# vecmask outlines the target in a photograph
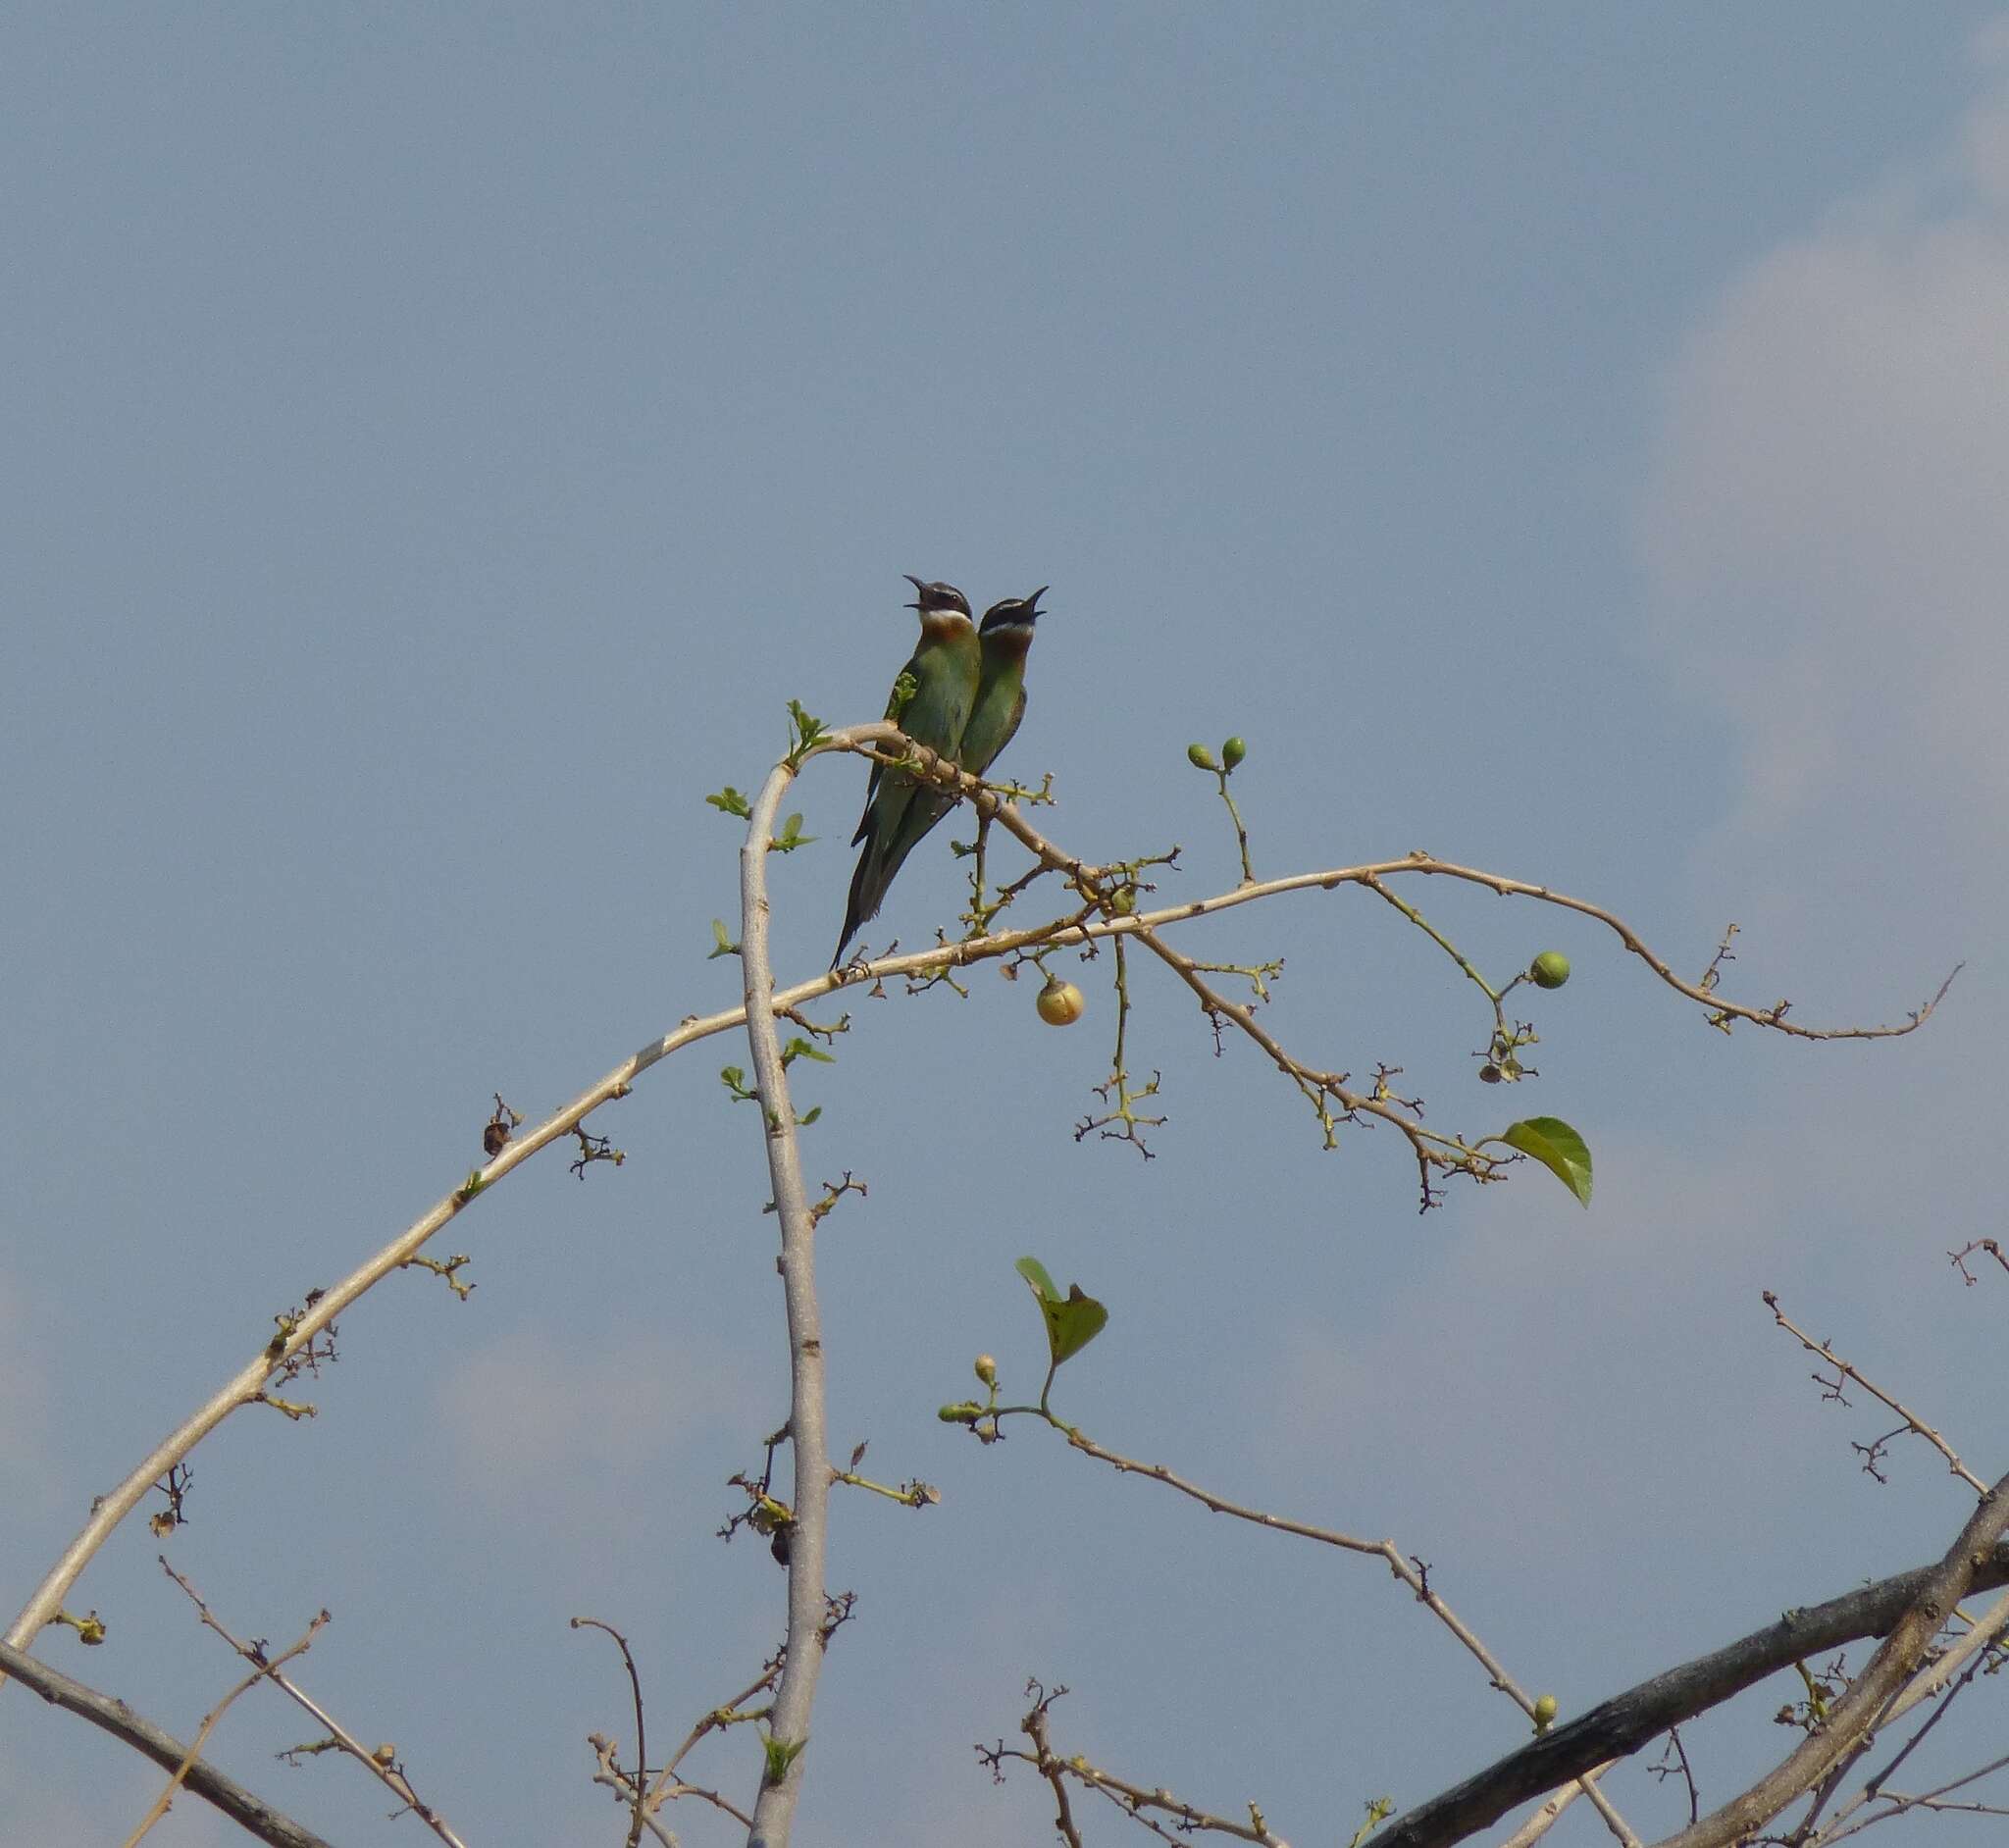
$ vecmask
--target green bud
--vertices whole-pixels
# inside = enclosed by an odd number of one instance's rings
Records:
[[[939,1421],[973,1424],[982,1412],[982,1408],[972,1402],[942,1405],[937,1413]]]
[[[1217,768],[1216,761],[1210,747],[1203,744],[1197,742],[1188,745],[1187,753],[1189,760],[1195,767],[1205,771],[1211,771]]]
[[[974,1371],[979,1380],[988,1387],[995,1387],[997,1379],[997,1367],[994,1358],[987,1354],[981,1354],[975,1359]]]
[[[1547,990],[1561,989],[1570,978],[1571,966],[1567,957],[1559,951],[1549,950],[1540,953],[1534,960],[1529,970],[1530,978],[1537,986]]]
[[[1246,743],[1240,736],[1232,736],[1224,742],[1221,753],[1221,760],[1227,770],[1233,771],[1246,757]]]
[[[1533,1720],[1537,1733],[1545,1732],[1553,1722],[1558,1713],[1558,1702],[1553,1694],[1544,1694],[1535,1701],[1533,1711]]]

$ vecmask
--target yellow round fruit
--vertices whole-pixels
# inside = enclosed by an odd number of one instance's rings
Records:
[[[1050,975],[1036,999],[1036,1008],[1042,1020],[1053,1026],[1068,1026],[1079,1020],[1085,1010],[1085,998],[1078,986]]]

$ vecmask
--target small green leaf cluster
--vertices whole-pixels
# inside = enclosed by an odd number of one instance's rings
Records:
[[[747,798],[733,786],[728,785],[719,792],[708,795],[704,797],[705,802],[718,808],[724,813],[745,819],[750,819],[751,811]]]
[[[735,1065],[722,1068],[719,1079],[735,1102],[759,1102],[759,1092],[747,1084],[747,1075],[743,1067]],[[823,1062],[835,1062],[832,1055],[817,1049],[800,1037],[792,1040],[783,1050],[782,1062],[785,1068],[797,1058],[805,1056]],[[823,1106],[816,1105],[795,1117],[798,1126],[810,1126],[820,1119]]]
[[[822,721],[809,713],[798,701],[792,698],[789,702],[791,744],[786,759],[791,770],[798,769],[805,754],[828,735],[828,728]]]
[[[804,817],[798,812],[790,814],[785,820],[780,834],[771,838],[769,845],[771,849],[778,852],[787,853],[813,843],[817,838],[805,836],[800,833]]]
[[[771,1734],[761,1734],[764,1761],[763,1771],[764,1782],[770,1786],[777,1786],[785,1781],[796,1760],[806,1747],[807,1738],[788,1743],[775,1739]]]

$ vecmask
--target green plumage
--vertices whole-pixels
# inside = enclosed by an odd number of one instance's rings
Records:
[[[896,683],[886,715],[914,742],[953,760],[977,695],[983,653],[964,598],[953,587],[911,579],[916,588],[923,634],[919,644]],[[856,931],[875,914],[902,861],[933,821],[914,829],[912,812],[921,794],[912,773],[875,763],[870,776],[866,805],[852,843],[863,847],[852,880],[844,929],[832,966],[836,967]]]
[[[903,715],[888,708],[909,737],[941,750],[971,774],[982,776],[1010,742],[1025,711],[1024,668],[1043,589],[1030,597],[1006,599],[986,612],[980,640],[972,631],[968,653],[974,660],[967,699],[950,744],[940,745],[916,729],[916,708],[923,706],[923,657],[931,652],[926,640],[906,670],[918,687]],[[856,930],[874,915],[905,858],[958,799],[931,784],[917,786],[910,774],[874,767],[864,815],[853,843],[866,843],[853,879],[845,931],[832,966],[836,966]],[[959,637],[931,656],[925,666],[948,691],[932,698],[922,722],[953,717],[954,691],[961,687],[965,661]],[[880,792],[897,780],[905,787],[882,804]]]

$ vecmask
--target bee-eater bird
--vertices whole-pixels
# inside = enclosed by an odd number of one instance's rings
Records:
[[[980,630],[981,675],[977,695],[957,754],[961,769],[981,777],[1011,741],[1025,712],[1024,669],[1039,611],[1038,600],[1049,587],[1042,587],[1025,598],[1007,598],[993,605],[985,614]]]
[[[952,760],[956,756],[978,691],[984,657],[967,600],[959,590],[943,582],[924,582],[906,573],[918,595],[912,605],[921,620],[921,641],[896,683],[886,713],[911,740]],[[866,802],[852,845],[863,845],[851,884],[844,927],[832,967],[837,967],[856,931],[875,915],[896,873],[926,828],[906,839],[903,831],[920,793],[912,773],[874,763]],[[912,686],[902,702],[902,682]]]
[[[1026,702],[1023,681],[1025,662],[1039,614],[1038,601],[1048,586],[1026,597],[1004,599],[987,610],[979,632],[980,673],[974,700],[953,756],[962,770],[981,777],[1008,744],[1021,723]],[[869,890],[869,908],[858,910],[864,861],[852,889],[852,916],[848,919],[846,939],[874,912],[907,855],[954,804],[959,797],[933,785],[916,786],[875,873],[876,890]]]

